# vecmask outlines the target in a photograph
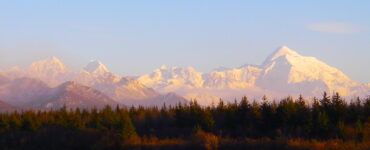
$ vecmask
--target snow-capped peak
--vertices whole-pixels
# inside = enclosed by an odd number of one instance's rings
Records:
[[[53,56],[54,57],[50,57],[44,60],[42,60],[32,63],[28,69],[29,69],[29,71],[36,73],[44,73],[49,72],[49,73],[53,72],[54,73],[58,72],[59,73],[63,73],[68,71],[65,65],[57,58]]]
[[[89,63],[88,64],[85,68],[84,66],[84,70],[88,71],[87,72],[100,74],[103,73],[109,72],[109,71],[106,66],[99,61],[95,60],[94,60]]]
[[[335,68],[330,66],[319,60],[314,57],[303,56],[285,46],[283,46],[276,51],[269,57],[266,60],[263,65],[263,73],[257,81],[256,84],[259,87],[273,91],[277,91],[283,93],[299,93],[309,95],[320,95],[324,91],[335,91],[340,93],[343,95],[349,95],[351,92],[350,88],[356,86],[356,83],[351,80],[342,72]]]
[[[181,68],[179,67],[173,67],[161,66],[160,69],[156,69],[152,72],[154,73],[144,75],[137,77],[137,80],[145,85],[149,87],[155,88],[165,93],[167,91],[165,90],[179,89],[177,88],[200,87],[203,83],[202,74],[201,72],[197,72],[194,68],[190,67]]]
[[[160,68],[160,70],[167,70],[169,68],[165,65],[162,65]]]
[[[46,82],[48,84],[53,87],[67,80],[67,76],[71,71],[66,68],[66,67],[58,58],[54,57],[49,57],[49,58],[32,63],[29,67],[26,73],[27,74],[28,74],[27,78],[28,77],[36,78]]]
[[[265,62],[273,61],[282,56],[302,56],[295,51],[291,49],[286,46],[283,46],[279,48],[268,57]]]
[[[46,60],[57,62],[61,62],[57,57],[53,56],[50,57]]]

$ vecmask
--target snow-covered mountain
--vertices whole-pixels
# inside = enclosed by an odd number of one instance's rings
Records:
[[[51,87],[55,87],[65,82],[70,81],[75,81],[82,84],[89,86],[99,83],[112,83],[119,82],[120,78],[119,76],[109,71],[103,64],[98,61],[91,61],[87,66],[80,70],[76,71],[68,69],[57,57],[51,57],[44,60],[41,60],[33,63],[26,69],[22,69],[18,67],[13,67],[10,69],[3,71],[3,74],[7,77],[14,79],[24,77],[33,78],[38,79],[46,83]]]
[[[92,61],[86,65],[83,69],[75,73],[75,76],[69,80],[72,80],[85,85],[88,86],[94,86],[98,84],[114,84],[118,83],[121,79],[119,76],[109,71],[105,65],[98,61]]]
[[[106,66],[98,61],[91,61],[82,69],[77,71],[68,69],[59,59],[53,57],[33,63],[26,69],[15,67],[5,70],[0,70],[0,100],[15,106],[29,106],[43,108],[60,107],[63,102],[71,107],[76,106],[86,107],[92,105],[109,104],[140,105],[146,106],[183,103],[187,101],[196,99],[201,105],[209,105],[217,102],[221,98],[227,101],[233,101],[243,96],[247,96],[258,99],[265,94],[273,98],[278,98],[289,95],[294,96],[301,94],[312,97],[319,96],[325,91],[330,93],[337,92],[346,97],[370,95],[370,84],[362,84],[356,83],[339,70],[313,57],[303,56],[283,45],[275,51],[260,65],[249,64],[236,68],[219,67],[208,73],[200,72],[191,67],[182,68],[162,66],[151,73],[135,77],[122,77],[108,70]]]
[[[136,80],[127,77],[123,77],[120,81],[112,84],[108,84],[104,83],[94,85],[93,87],[96,89],[101,91],[117,101],[117,102],[121,103],[125,103],[125,101],[137,101],[150,99],[158,96],[161,95],[151,88],[149,88],[142,84]]]
[[[71,74],[70,70],[66,68],[66,67],[58,58],[54,57],[50,57],[50,58],[43,60],[38,61],[31,64],[26,71],[26,75],[27,77],[39,79],[45,82],[49,85],[53,87],[58,85],[64,82],[69,80],[71,78]]]
[[[303,56],[285,46],[278,49],[274,52],[260,65],[244,65],[238,68],[232,69],[227,69],[226,67],[218,68],[208,73],[201,73],[190,67],[186,68],[172,68],[162,67],[153,71],[153,73],[138,77],[138,80],[150,87],[161,92],[175,92],[189,99],[197,99],[205,104],[216,101],[220,98],[233,99],[245,95],[256,98],[264,94],[270,95],[273,97],[278,97],[290,95],[295,96],[301,94],[312,97],[321,95],[325,91],[330,92],[338,92],[344,96],[349,97],[355,95],[363,96],[369,93],[369,87],[356,83],[339,70],[326,64],[323,62],[313,57]]]
[[[324,91],[333,92],[333,91],[341,93],[343,95],[352,95],[351,87],[361,86],[350,79],[342,72],[337,69],[326,64],[313,57],[307,57],[303,56],[285,46],[279,49],[266,59],[262,66],[263,71],[257,81],[255,85],[261,88],[279,92],[284,93],[301,93],[305,95],[320,95]]]
[[[104,74],[109,72],[109,71],[105,65],[100,62],[96,60],[93,60],[95,61],[91,61],[85,68],[84,66],[84,70],[90,73],[95,74]]]
[[[255,82],[257,77],[261,74],[261,69],[253,66],[245,66],[240,68],[235,69],[231,69],[222,71],[213,71],[209,73],[204,75],[203,77],[205,81],[203,85],[203,87],[207,88],[224,89],[239,89],[250,88],[254,87]]]
[[[42,108],[57,108],[61,106],[61,103],[67,103],[68,107],[73,107],[78,100],[73,97],[57,97],[54,95],[60,95],[48,90],[51,88],[58,89],[62,84],[69,83],[74,83],[81,86],[75,90],[83,89],[87,89],[83,87],[89,87],[100,92],[108,97],[118,104],[141,105],[149,106],[150,105],[161,105],[169,100],[166,93],[161,94],[139,82],[138,80],[128,77],[121,77],[109,71],[105,65],[98,61],[92,61],[86,65],[83,69],[76,71],[68,69],[60,60],[55,57],[50,57],[50,58],[32,63],[27,69],[23,69],[16,67],[6,70],[0,72],[0,85],[4,84],[4,86],[0,86],[0,98],[4,98],[5,101],[20,107],[29,106],[27,107]],[[84,92],[86,98],[94,98],[94,92]],[[181,96],[174,97],[172,93],[173,101],[176,102],[184,100]],[[5,84],[12,80],[15,80],[10,84]],[[84,106],[88,104],[82,104],[78,106]],[[16,92],[20,90],[20,94]],[[27,99],[23,97],[27,95]],[[13,77],[15,78],[9,78],[8,76]],[[73,91],[69,91],[70,94]]]
[[[204,81],[202,78],[202,74],[201,72],[197,72],[194,68],[190,67],[184,68],[172,67],[170,68],[166,66],[161,66],[160,69],[157,69],[153,71],[153,73],[141,76],[137,78],[138,81],[144,84],[149,87],[151,87],[162,92],[170,92],[174,90],[181,89],[198,88],[202,87]]]

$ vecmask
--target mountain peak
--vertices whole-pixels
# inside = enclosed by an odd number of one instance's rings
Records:
[[[61,62],[61,60],[54,56],[50,56],[52,57],[49,57],[46,59],[39,61],[37,61],[41,63],[42,62],[46,64],[52,64],[57,65],[61,67],[64,67],[65,68],[64,64]]]
[[[46,59],[52,61],[57,62],[61,62],[57,57],[53,56],[50,57]]]
[[[291,49],[286,46],[283,46],[279,48],[273,53],[272,57],[273,55],[272,59],[275,59],[281,56],[292,55],[296,56],[299,55],[297,52]]]
[[[280,47],[269,56],[265,61],[265,63],[268,62],[273,61],[282,56],[301,56],[300,54],[295,51],[291,49],[286,46],[282,46]]]
[[[52,57],[32,63],[30,67],[29,66],[29,70],[36,72],[48,72],[50,70],[54,70],[56,72],[67,72],[66,66],[57,58],[53,56]]]
[[[43,62],[51,64],[52,62],[52,64],[56,64],[60,65],[58,64],[64,65],[61,61],[61,60],[54,56],[50,56],[52,57],[49,57],[43,60],[42,60],[38,62]]]
[[[91,73],[104,73],[109,72],[109,71],[106,66],[99,61],[95,60],[94,60],[89,63],[88,64],[85,68],[84,66],[84,70],[85,70]]]
[[[165,65],[162,65],[160,68],[160,70],[167,70],[169,68]]]

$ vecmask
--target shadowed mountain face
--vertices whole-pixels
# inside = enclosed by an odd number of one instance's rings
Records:
[[[111,105],[113,106],[119,104],[104,94],[99,91],[89,87],[81,85],[77,83],[73,82],[66,82],[59,86],[54,88],[49,88],[46,84],[39,80],[30,78],[21,78],[13,81],[5,85],[1,86],[0,100],[2,98],[5,102],[21,108],[48,109],[54,109],[63,107],[64,105],[68,108],[74,108],[78,107],[83,108],[102,107],[106,105]]]
[[[39,80],[30,78],[19,78],[1,86],[0,87],[0,99],[4,100],[5,102],[18,107],[27,107],[28,104],[48,98],[49,96],[50,89],[47,84]]]
[[[81,85],[77,83],[70,81],[64,83],[56,88],[50,89],[49,96],[48,98],[43,101],[37,101],[39,102],[29,104],[29,106],[36,108],[50,109],[51,108],[55,109],[56,108],[60,108],[64,106],[68,108],[91,108],[96,107],[98,108],[107,105],[114,106],[119,104],[113,100],[109,97],[99,91],[89,87]]]
[[[112,106],[121,105],[132,105],[136,106],[140,105],[145,106],[164,105],[162,104],[174,105],[180,103],[187,103],[186,99],[173,93],[165,95],[159,94],[152,89],[148,88],[136,81],[129,79],[123,79],[119,82],[115,84],[110,84],[102,85],[100,84],[96,85],[97,89],[86,86],[73,81],[68,81],[56,87],[52,88],[40,80],[31,78],[20,78],[8,82],[0,86],[0,99],[3,99],[7,103],[14,105],[18,108],[27,109],[57,109],[65,106],[68,108],[91,108],[95,107],[99,108],[108,105]],[[105,93],[110,94],[107,97]],[[116,98],[116,100],[112,99],[111,97]]]

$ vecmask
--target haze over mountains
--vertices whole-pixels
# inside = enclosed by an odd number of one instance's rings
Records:
[[[356,83],[339,70],[326,64],[315,58],[303,56],[284,46],[274,52],[260,65],[243,65],[238,68],[218,68],[208,73],[197,72],[193,67],[180,68],[163,66],[149,74],[134,77],[130,76],[121,77],[109,71],[107,67],[98,61],[91,61],[83,69],[76,71],[68,69],[60,60],[54,57],[32,63],[28,68],[24,69],[14,67],[0,72],[0,100],[13,106],[42,109],[59,108],[65,105],[72,108],[79,107],[89,108],[94,106],[113,105],[141,105],[148,106],[168,104],[174,105],[180,102],[184,103],[195,98],[201,105],[209,105],[217,102],[221,98],[227,101],[231,101],[242,96],[247,96],[253,98],[259,98],[265,94],[273,98],[278,98],[289,95],[294,96],[301,94],[307,97],[319,96],[325,91],[330,92],[338,92],[345,97],[360,96],[366,96],[370,94],[370,84],[364,84]]]

